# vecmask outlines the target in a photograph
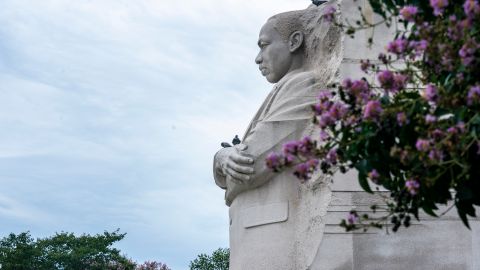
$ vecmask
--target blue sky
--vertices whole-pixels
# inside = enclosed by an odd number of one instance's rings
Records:
[[[136,261],[157,260],[167,263],[172,269],[187,269],[188,263],[200,253],[209,253],[219,247],[228,247],[228,210],[223,201],[223,192],[214,185],[211,171],[212,157],[219,147],[219,143],[241,134],[271,87],[261,76],[254,62],[258,31],[268,17],[282,11],[304,8],[311,2],[300,0],[186,0],[84,0],[78,1],[56,0],[1,0],[0,5],[0,139],[0,236],[29,230],[36,237],[47,236],[60,231],[95,234],[118,228],[128,236],[117,246]]]

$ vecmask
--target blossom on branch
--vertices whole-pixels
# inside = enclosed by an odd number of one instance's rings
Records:
[[[441,15],[444,11],[444,9],[449,5],[448,0],[430,0],[430,4],[433,9],[434,9],[434,15],[437,16]]]
[[[470,105],[476,104],[480,103],[480,85],[475,85],[477,86],[472,86],[469,91],[467,97],[467,104]]]
[[[420,183],[416,180],[414,179],[410,179],[405,182],[405,187],[406,185],[407,190],[412,196],[417,195],[420,187]]]
[[[327,7],[326,7],[323,14],[323,18],[328,22],[332,22],[334,20],[334,16],[336,12],[336,8],[333,6],[329,6]]]
[[[400,13],[401,15],[406,21],[413,22],[415,18],[415,16],[418,12],[418,8],[416,6],[408,5],[406,6],[404,6],[401,10],[400,8]]]
[[[379,101],[377,100],[370,100],[366,105],[364,109],[363,116],[363,118],[367,120],[378,121],[383,111],[383,110]]]

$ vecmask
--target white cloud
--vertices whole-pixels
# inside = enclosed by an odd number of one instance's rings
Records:
[[[163,260],[174,269],[186,269],[188,262],[201,252],[208,252],[222,246],[227,246],[227,209],[223,204],[223,192],[214,186],[211,174],[211,160],[221,141],[230,140],[235,134],[242,135],[244,129],[271,86],[262,79],[254,62],[258,30],[269,16],[282,11],[306,7],[310,1],[285,0],[245,1],[223,0],[174,1],[170,0],[120,0],[83,1],[49,0],[45,1],[5,0],[0,2],[0,132],[0,219],[9,221],[0,231],[2,235],[24,228],[40,234],[49,234],[60,230],[94,233],[119,227],[129,235],[121,244],[122,250],[134,258]]]

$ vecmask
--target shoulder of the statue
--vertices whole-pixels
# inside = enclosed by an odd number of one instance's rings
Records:
[[[304,71],[291,74],[287,74],[282,80],[277,83],[277,88],[282,88],[282,95],[295,96],[316,96],[317,90],[314,89],[316,84],[316,80],[314,72],[310,71]]]

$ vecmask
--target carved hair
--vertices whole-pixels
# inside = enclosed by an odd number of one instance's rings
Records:
[[[334,23],[326,21],[323,17],[324,9],[332,5],[336,7],[336,0],[331,0],[319,6],[311,5],[306,9],[281,13],[273,16],[268,20],[275,20],[275,28],[286,41],[287,41],[292,33],[296,31],[301,31],[304,35],[304,54],[306,59],[306,63],[318,76],[323,78],[324,83],[332,79],[339,65],[343,56],[342,53],[342,46],[343,36],[341,28]],[[335,18],[337,21],[339,18]]]
[[[275,15],[268,19],[268,21],[273,21],[274,27],[279,33],[284,41],[288,41],[291,34],[296,31],[300,30],[302,31],[304,27],[300,20],[300,18],[304,12],[302,9],[297,11],[291,11],[282,13]]]

